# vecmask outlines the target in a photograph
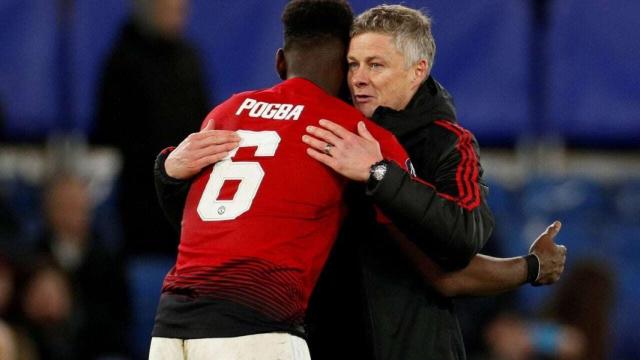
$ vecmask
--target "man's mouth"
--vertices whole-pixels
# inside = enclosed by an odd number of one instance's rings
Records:
[[[367,103],[373,100],[374,98],[374,97],[370,95],[366,95],[362,94],[360,95],[356,94],[354,97],[355,102],[360,104]]]

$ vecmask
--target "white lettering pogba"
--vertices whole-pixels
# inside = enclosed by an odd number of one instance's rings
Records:
[[[248,117],[279,120],[298,120],[301,114],[304,109],[304,105],[283,104],[260,102],[250,98],[246,98],[237,110],[235,115],[241,115],[245,110],[249,110]]]

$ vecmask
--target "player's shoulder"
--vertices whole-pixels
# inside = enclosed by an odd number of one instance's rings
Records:
[[[244,99],[252,97],[257,97],[267,89],[253,89],[255,90],[250,90],[237,93],[234,94],[227,100],[225,102],[235,103],[242,102]]]
[[[325,111],[331,112],[341,116],[345,118],[352,119],[354,123],[364,120],[365,121],[369,121],[363,114],[351,105],[344,101],[338,98],[331,96],[327,95],[323,102],[322,107]]]
[[[234,94],[216,106],[211,112],[215,112],[226,111],[236,107],[248,98],[256,98],[260,93],[264,91],[264,89],[259,89],[255,90],[250,90],[237,93]]]

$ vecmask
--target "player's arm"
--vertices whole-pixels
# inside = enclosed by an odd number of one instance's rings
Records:
[[[190,180],[204,168],[226,157],[229,151],[237,147],[240,139],[235,132],[222,130],[215,130],[213,120],[208,120],[205,126],[198,132],[190,134],[175,148],[168,148],[162,151],[156,159],[154,171],[154,179],[158,198],[160,205],[171,224],[179,230],[184,206],[189,189]]]
[[[164,168],[167,175],[173,179],[182,180],[188,180],[199,173],[202,169],[224,158],[232,150],[238,146],[240,138],[234,131],[216,130],[214,120],[208,119],[205,126],[198,132],[189,135],[174,149],[167,155]]]
[[[175,230],[179,231],[183,211],[190,185],[190,180],[181,180],[170,177],[166,172],[165,168],[167,156],[175,149],[166,147],[156,158],[154,168],[154,180],[157,198],[165,216]]]
[[[445,272],[432,260],[421,251],[396,228],[390,225],[389,230],[403,253],[408,257],[413,265],[418,269],[424,280],[444,296],[474,296],[491,295],[514,289],[524,284],[545,285],[554,283],[559,279],[563,271],[566,258],[566,248],[561,245],[556,245],[554,241],[561,227],[560,222],[556,221],[551,225],[532,243],[529,255],[520,257],[506,258],[497,258],[479,254],[473,257],[467,266],[459,270],[451,272]]]

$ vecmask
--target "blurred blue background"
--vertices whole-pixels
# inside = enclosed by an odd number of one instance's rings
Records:
[[[575,0],[539,1],[459,0],[455,1],[403,1],[406,5],[426,9],[433,16],[437,51],[433,74],[454,94],[460,120],[486,145],[512,144],[523,136],[546,134],[560,135],[570,142],[595,146],[637,146],[640,141],[640,61],[640,40],[632,35],[640,24],[638,2],[630,0]],[[96,92],[100,72],[120,26],[129,12],[130,5],[127,0],[82,0],[78,1],[28,0],[1,0],[0,5],[0,20],[4,27],[0,35],[0,96],[8,116],[6,127],[10,136],[20,138],[39,137],[55,129],[78,129],[86,133],[92,131]],[[199,48],[204,59],[211,99],[216,103],[233,93],[257,87],[266,87],[277,81],[273,62],[275,51],[281,44],[280,14],[285,1],[219,1],[193,0],[187,36]],[[355,0],[350,2],[357,13],[378,3],[374,1]]]
[[[638,336],[640,304],[640,172],[638,168],[640,144],[640,24],[640,1],[632,0],[433,0],[429,1],[403,1],[404,5],[425,9],[433,17],[437,51],[433,75],[453,94],[461,124],[475,134],[486,153],[485,169],[492,189],[489,198],[499,224],[494,237],[496,253],[507,257],[523,254],[532,240],[554,219],[562,219],[565,225],[558,240],[569,247],[569,266],[579,258],[597,258],[610,265],[617,277],[612,334],[612,359],[640,359],[640,342]],[[132,9],[128,0],[0,0],[0,104],[5,116],[3,133],[6,143],[42,142],[53,134],[70,133],[90,136],[95,126],[96,101],[101,72],[120,29]],[[270,86],[278,81],[274,66],[275,52],[282,40],[280,17],[285,1],[244,0],[240,1],[192,0],[186,36],[203,58],[210,102],[213,106],[236,92]],[[127,274],[132,290],[134,353],[144,353],[162,277],[171,264],[171,258],[130,258]],[[20,238],[33,238],[39,227],[36,187],[19,179],[31,176],[12,160],[0,162],[4,192],[20,225]],[[534,313],[553,292],[553,288],[526,288],[518,294],[517,308],[526,313]],[[97,223],[112,247],[118,247],[118,232],[106,218]],[[113,192],[106,191],[96,211],[113,214]],[[380,2],[350,0],[356,14]],[[11,159],[7,145],[0,152]],[[103,177],[118,176],[108,172]]]

